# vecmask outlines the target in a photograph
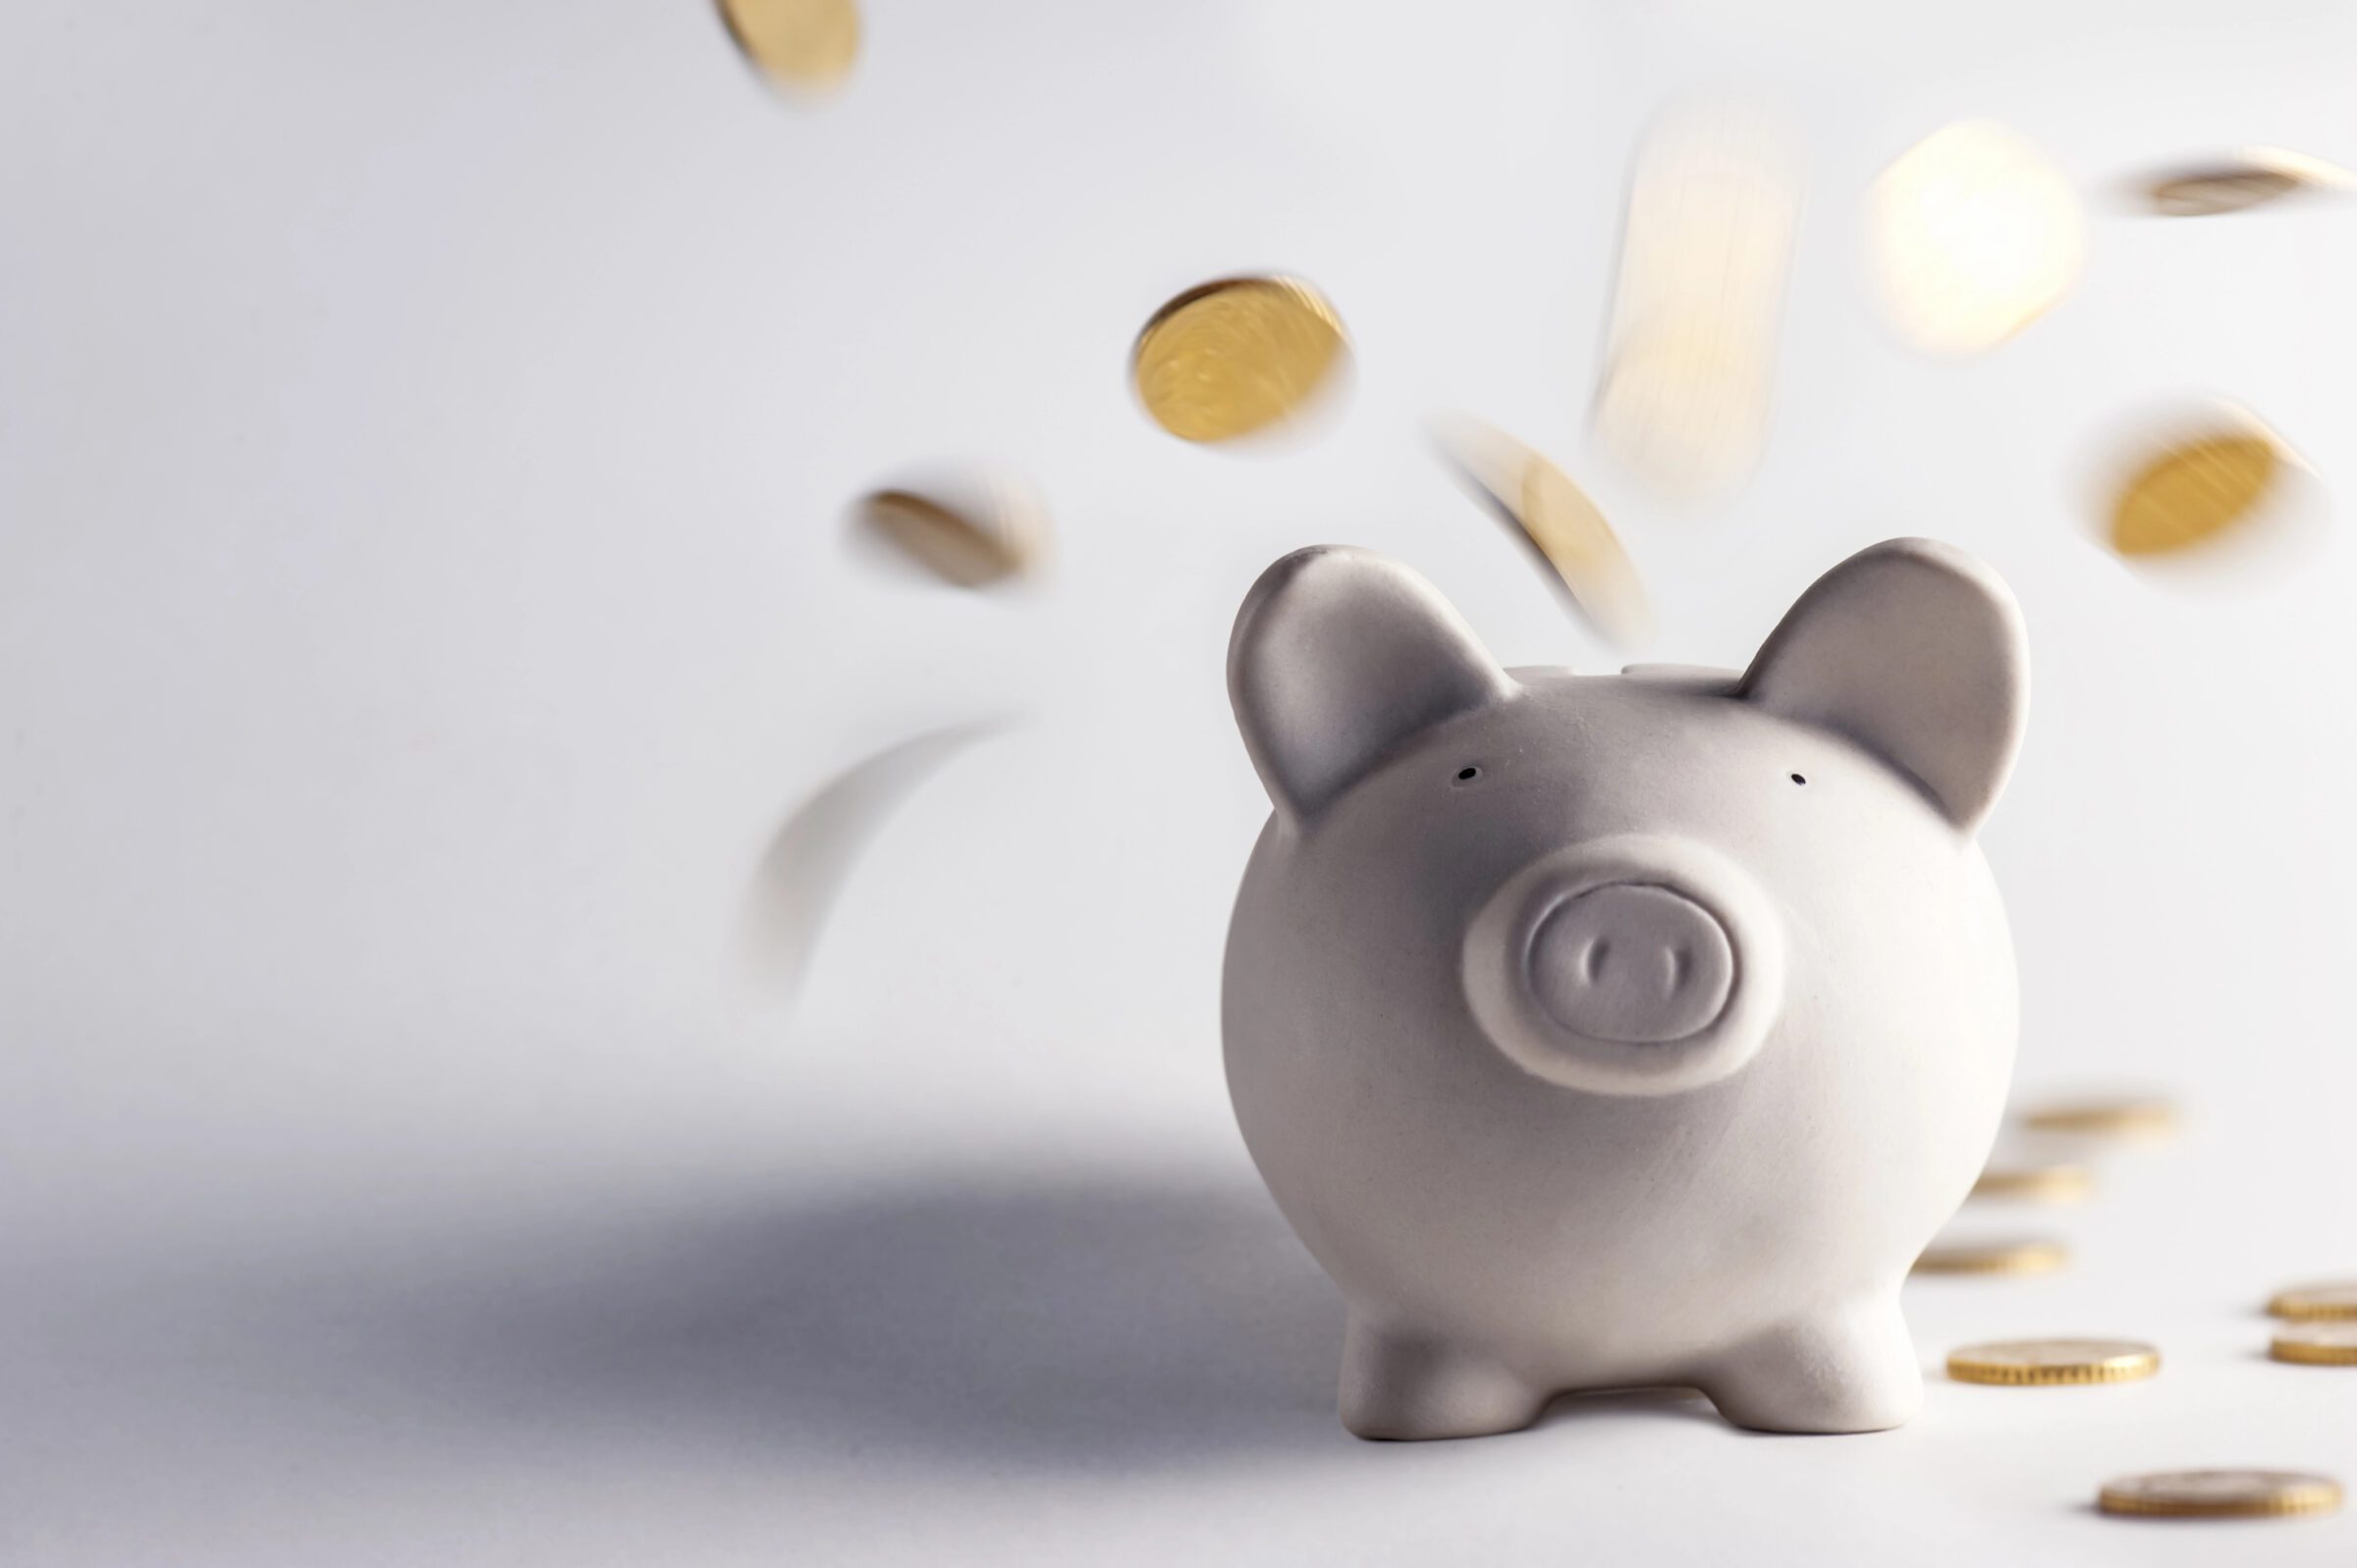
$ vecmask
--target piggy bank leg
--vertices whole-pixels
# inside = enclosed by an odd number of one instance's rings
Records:
[[[1723,1415],[1739,1426],[1770,1432],[1837,1433],[1882,1431],[1902,1425],[1918,1411],[1923,1393],[1920,1368],[1893,1290],[1887,1296],[1791,1323],[1752,1338],[1719,1361],[1700,1381]]]
[[[1353,1312],[1346,1327],[1339,1399],[1341,1419],[1348,1432],[1368,1439],[1414,1440],[1481,1435],[1519,1430],[1533,1424],[1547,1405],[1551,1391],[1537,1388],[1487,1355],[1437,1336],[1378,1326]]]

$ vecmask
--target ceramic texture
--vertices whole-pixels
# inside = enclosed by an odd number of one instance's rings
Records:
[[[2018,608],[1994,572],[1949,546],[1898,539],[1855,555],[1803,593],[1743,674],[1655,665],[1604,676],[1500,668],[1450,605],[1412,570],[1366,552],[1322,546],[1280,560],[1248,594],[1230,646],[1230,691],[1248,752],[1276,807],[1247,866],[1226,951],[1224,1025],[1228,1078],[1244,1138],[1278,1204],[1348,1300],[1340,1412],[1350,1432],[1386,1439],[1471,1435],[1527,1427],[1561,1391],[1650,1384],[1698,1385],[1737,1424],[1785,1432],[1861,1432],[1901,1425],[1921,1402],[1920,1371],[1897,1303],[1908,1266],[1968,1192],[1995,1137],[2009,1076],[2018,1014],[2013,956],[2000,898],[1973,834],[2001,790],[2023,732],[2028,662]]]

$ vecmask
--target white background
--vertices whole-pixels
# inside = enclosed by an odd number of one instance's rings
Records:
[[[0,41],[0,1554],[11,1564],[1803,1561],[2348,1561],[2357,1521],[2138,1527],[2091,1514],[2096,1484],[2137,1468],[2264,1462],[2357,1475],[2357,1376],[2270,1365],[2254,1302],[2290,1277],[2357,1269],[2346,1141],[2357,1071],[2348,1013],[2357,580],[2332,529],[2254,581],[2152,582],[2089,543],[2085,484],[2104,436],[2180,395],[2242,399],[2335,479],[2357,473],[2357,202],[2170,223],[2122,211],[2117,183],[2170,157],[2264,141],[2357,161],[2357,13],[2336,4],[1215,4],[872,2],[856,78],[826,106],[783,102],[750,76],[700,0],[391,0],[124,6],[9,0]],[[1293,545],[1336,538],[1392,551],[1434,577],[1508,661],[1614,665],[1435,465],[1418,431],[1440,407],[1469,408],[1565,459],[1617,520],[1661,612],[1653,658],[1736,665],[1816,571],[1880,536],[1930,532],[1993,561],[2026,605],[2037,666],[2029,745],[1985,841],[2013,912],[2026,995],[2023,1082],[2157,1083],[2182,1096],[2192,1126],[2059,1221],[2079,1260],[2055,1278],[1912,1287],[1926,1364],[1962,1338],[2073,1330],[2154,1336],[2170,1360],[2157,1381],[2109,1391],[1932,1389],[1918,1425],[1882,1437],[1763,1439],[1674,1398],[1587,1400],[1521,1437],[1417,1448],[1356,1444],[1331,1415],[1339,1305],[1258,1193],[1224,1103],[1216,982],[1228,899],[1264,806],[1224,708],[1227,622],[1258,568]],[[1675,94],[1734,87],[1787,109],[1812,158],[1765,465],[1726,504],[1667,509],[1580,451],[1628,159],[1646,120]],[[2001,118],[2039,141],[2091,194],[2092,247],[2082,287],[2014,343],[1966,364],[1912,357],[1873,318],[1855,244],[1862,190],[1909,143],[1959,116]],[[1314,439],[1246,455],[1189,448],[1151,427],[1124,389],[1128,340],[1161,298],[1209,275],[1294,269],[1332,295],[1359,350],[1350,400]],[[751,868],[792,805],[857,757],[940,723],[1022,715],[917,790],[857,866],[791,1012],[746,992],[733,950]],[[1014,464],[1050,498],[1059,555],[1036,587],[975,597],[892,574],[846,545],[846,503],[906,465],[966,457]]]

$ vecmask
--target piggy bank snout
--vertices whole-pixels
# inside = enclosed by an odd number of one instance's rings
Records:
[[[1680,1092],[1718,1080],[1741,1067],[1765,1043],[1781,996],[1781,945],[1773,907],[1746,873],[1715,852],[1685,840],[1630,836],[1576,845],[1543,857],[1512,877],[1491,896],[1468,930],[1462,961],[1467,1000],[1490,1041],[1525,1071],[1555,1084],[1596,1093],[1645,1095]]]
[[[1645,883],[1612,883],[1587,890],[1556,905],[1534,929],[1528,958],[1529,981],[1538,1006],[1562,1029],[1595,1040],[1627,1044],[1661,1044],[1690,1037],[1720,1016],[1731,992],[1735,969],[1734,949],[1725,929],[1708,909],[1673,889]]]

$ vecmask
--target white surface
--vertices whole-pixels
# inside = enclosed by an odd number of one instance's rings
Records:
[[[2357,14],[2326,5],[1132,6],[873,4],[859,76],[823,111],[772,102],[696,0],[107,7],[15,0],[0,17],[0,1555],[12,1564],[1502,1561],[2345,1562],[2357,1520],[2207,1528],[2122,1525],[2085,1511],[2105,1476],[2215,1461],[2357,1471],[2357,1375],[2265,1365],[2252,1302],[2290,1277],[2357,1269],[2346,1210],[2352,813],[2352,555],[2333,538],[2256,584],[2155,586],[2088,545],[2075,511],[2089,442],[2158,396],[2215,389],[2251,403],[2335,481],[2356,471],[2357,205],[2322,203],[2176,225],[2098,212],[2082,287],[2012,345],[1960,366],[1911,358],[1871,318],[1855,240],[1872,172],[1949,118],[2011,122],[2091,189],[2169,155],[2260,141],[2356,159]],[[1789,103],[1813,156],[1765,467],[1725,507],[1674,513],[1582,464],[1655,593],[1659,659],[1738,663],[1803,582],[1868,539],[1923,531],[1989,558],[2026,605],[2037,672],[2023,763],[1986,836],[2022,949],[2028,1080],[2133,1077],[2178,1087],[2198,1120],[2062,1223],[2082,1257],[2064,1277],[1918,1287],[1909,1304],[1927,1361],[1959,1339],[2040,1330],[2150,1334],[2170,1358],[2151,1384],[2048,1394],[1946,1385],[1905,1433],[1848,1439],[1751,1438],[1655,1402],[1570,1409],[1528,1436],[1416,1449],[1351,1443],[1328,1405],[1340,1311],[1256,1195],[1219,1084],[1215,973],[1230,893],[1263,808],[1220,691],[1228,619],[1258,568],[1294,544],[1339,537],[1416,564],[1510,662],[1607,663],[1422,448],[1420,419],[1461,406],[1573,460],[1633,138],[1669,94],[1725,83]],[[1254,265],[1297,268],[1335,297],[1361,351],[1353,399],[1318,440],[1249,457],[1187,449],[1138,416],[1122,379],[1129,334],[1176,288]],[[744,881],[785,810],[844,764],[921,727],[1014,708],[1031,716],[915,795],[859,868],[791,1020],[735,995],[727,965]],[[889,469],[970,452],[1029,469],[1057,509],[1061,560],[1033,593],[975,599],[884,577],[844,548],[841,508]]]

